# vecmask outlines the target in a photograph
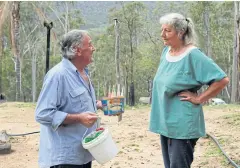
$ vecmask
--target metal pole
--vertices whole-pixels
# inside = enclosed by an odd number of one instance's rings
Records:
[[[44,27],[48,28],[47,29],[47,44],[46,59],[46,68],[45,73],[47,73],[49,69],[49,62],[50,48],[50,31],[53,26],[53,23],[52,22],[48,23],[44,21]]]
[[[115,55],[116,71],[116,81],[117,89],[117,93],[120,94],[120,85],[121,81],[120,76],[120,67],[119,63],[120,65],[119,58],[119,47],[120,49],[119,44],[120,46],[119,39],[120,41],[119,34],[119,26],[117,18],[114,19],[115,25],[115,37],[116,35],[115,40]],[[118,117],[118,121],[119,123],[122,119],[122,112]],[[119,96],[121,95],[116,95]]]
[[[115,37],[116,35],[115,40],[115,56],[116,72],[116,85],[119,87],[120,85],[120,72],[119,57],[119,27],[118,23],[119,23],[117,19],[117,18],[114,19],[115,23]],[[119,89],[120,89],[120,88],[116,88]]]

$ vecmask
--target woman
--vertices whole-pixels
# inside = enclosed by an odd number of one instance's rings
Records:
[[[202,107],[202,103],[215,96],[228,84],[229,80],[223,70],[195,46],[196,44],[196,36],[192,20],[176,13],[171,13],[160,18],[160,23],[162,27],[161,34],[165,47],[162,52],[160,64],[154,79],[152,95],[152,107],[150,121],[150,131],[161,135],[161,144],[165,168],[189,168],[193,160],[194,147],[197,141],[200,137],[205,136],[205,125]],[[199,95],[196,93],[204,84],[209,85],[207,90]]]

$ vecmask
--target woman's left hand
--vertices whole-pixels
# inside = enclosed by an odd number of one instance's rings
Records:
[[[189,91],[185,91],[181,92],[177,95],[182,98],[179,99],[182,101],[188,101],[192,103],[197,105],[202,103],[200,101],[198,98],[198,94],[197,93],[193,93]]]

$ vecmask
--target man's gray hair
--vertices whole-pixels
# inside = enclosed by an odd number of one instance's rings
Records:
[[[60,43],[61,47],[62,56],[68,59],[73,59],[75,56],[75,51],[74,47],[79,46],[77,47],[82,47],[84,38],[87,34],[88,36],[88,32],[84,30],[77,30],[75,29],[70,31],[64,35]]]
[[[191,18],[187,18],[180,14],[176,13],[170,13],[165,15],[160,18],[160,24],[167,24],[172,25],[179,35],[180,31],[181,32],[183,33],[182,40],[183,40],[185,45],[192,44],[198,45],[197,44],[197,36],[194,29],[194,24]]]

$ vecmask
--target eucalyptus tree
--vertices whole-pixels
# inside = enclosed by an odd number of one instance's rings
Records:
[[[123,73],[125,80],[124,78],[125,88],[125,97],[128,97],[128,92],[129,82],[134,83],[134,73],[135,75],[134,67],[138,46],[141,42],[143,26],[143,24],[146,18],[146,9],[145,5],[141,2],[120,2],[120,8],[116,8],[110,11],[110,19],[112,20],[115,18],[117,18],[119,22],[120,26],[119,30],[120,32],[120,56],[121,66],[124,72]]]
[[[12,46],[14,57],[15,68],[16,74],[16,100],[19,101],[21,100],[21,69],[20,64],[21,66],[20,59],[20,42],[19,44],[20,36],[20,1],[13,1],[12,3],[11,10],[12,14],[11,15],[11,36]]]
[[[231,79],[231,74],[232,48],[233,40],[232,36],[233,28],[233,16],[232,12],[233,8],[233,2],[190,2],[185,4],[188,8],[189,14],[193,19],[195,23],[195,28],[198,33],[198,37],[199,47],[203,49],[205,53],[213,59],[228,75]],[[226,93],[222,92],[222,96],[226,98],[226,100],[230,101],[230,86],[225,88],[225,92]]]
[[[233,42],[234,23],[233,10],[233,2],[214,2],[214,8],[212,8],[211,21],[211,40],[212,56],[213,58],[218,64],[227,74],[230,79],[232,75],[232,68]],[[231,81],[230,84],[226,87],[225,88],[225,92],[222,92],[222,97],[229,102],[230,102],[231,89]]]
[[[21,32],[21,36],[20,38],[21,42],[22,68],[23,73],[22,76],[22,84],[23,82],[22,90],[24,101],[31,101],[35,102],[37,94],[39,90],[37,86],[37,81],[42,81],[39,77],[43,76],[45,72],[42,70],[44,70],[45,54],[44,50],[46,38],[45,35],[45,30],[43,26],[43,21],[48,19],[44,15],[44,12],[42,12],[43,15],[41,15],[37,12],[38,10],[43,11],[39,8],[43,5],[38,2],[22,2],[21,7],[22,10],[20,11],[21,17],[21,26],[20,24]],[[34,10],[31,9],[34,8]],[[28,77],[31,76],[31,78]]]
[[[110,26],[106,31],[99,35],[94,35],[93,38],[93,42],[96,49],[94,53],[94,61],[89,67],[91,75],[91,77],[97,89],[97,97],[107,96],[108,92],[112,88],[116,81],[114,55],[114,37],[113,26]]]
[[[81,27],[85,23],[82,16],[81,17],[81,13],[80,9],[77,8],[77,2],[71,1],[58,1],[54,2],[44,2],[46,3],[46,7],[50,10],[49,13],[51,13],[53,21],[54,19],[55,21],[55,27],[61,31],[58,31],[61,34],[66,33],[70,30],[73,29],[77,29]],[[54,30],[56,31],[58,30]]]
[[[3,66],[2,68],[3,64],[3,36],[4,38],[3,33],[3,25],[5,21],[6,17],[6,15],[8,12],[9,7],[8,6],[9,4],[4,2],[0,2],[0,95],[3,91]]]
[[[197,2],[186,2],[186,6],[188,6],[190,16],[191,16],[194,21],[196,30],[197,30],[199,38],[198,41],[200,46],[210,58],[211,55],[211,44],[212,46],[211,40],[212,36],[211,35],[211,28],[210,17],[212,16],[213,12],[212,13],[213,8],[213,4],[211,4],[215,2],[208,2],[201,1]]]
[[[43,21],[54,21],[54,26],[59,27],[62,23],[64,28],[54,28],[52,32],[52,42],[51,55],[57,56],[58,58],[54,58],[50,57],[55,64],[56,60],[60,60],[60,50],[56,50],[58,42],[58,36],[62,36],[63,33],[69,29],[79,27],[83,22],[79,9],[75,9],[68,10],[74,6],[75,2],[63,2],[65,10],[60,11],[61,2],[27,2],[21,2],[21,11],[20,8],[20,2],[0,2],[0,36],[7,45],[4,51],[2,48],[3,44],[1,39],[0,42],[0,63],[0,93],[4,91],[7,92],[9,100],[20,100],[19,95],[23,96],[25,101],[35,101],[41,87],[44,74],[43,70],[45,58],[44,56],[45,52],[45,43],[46,39],[45,34],[45,30],[43,26]],[[3,58],[3,54],[11,54],[7,50],[12,47],[13,56],[10,57],[14,64],[13,68],[16,74],[16,82],[13,82],[10,72],[6,72],[5,63],[2,62],[6,60],[10,68],[11,66],[8,58]],[[12,94],[16,94],[16,98],[12,98]],[[8,74],[7,78],[1,73]],[[13,84],[16,88],[15,92],[13,89]],[[32,82],[31,80],[28,76],[32,76]],[[8,39],[10,39],[11,43],[8,43]],[[54,11],[59,11],[56,13],[52,12]],[[24,70],[24,74],[20,72]],[[20,14],[21,16],[21,23],[20,20]],[[8,45],[11,44],[11,47]]]
[[[240,2],[236,1],[234,3],[234,40],[233,57],[233,64],[232,81],[232,87],[231,100],[234,104],[235,103],[238,101],[239,97],[239,95],[238,95],[240,91],[239,86],[240,88],[239,81],[239,60],[240,42],[239,38],[240,28],[239,21],[240,23]]]
[[[21,92],[21,69],[20,64],[21,66],[20,59],[20,46],[19,42],[20,32],[19,26],[20,18],[20,1],[14,1],[10,2],[8,1],[4,1],[3,3],[2,1],[0,12],[1,10],[1,14],[0,19],[1,17],[0,23],[1,35],[2,31],[2,27],[4,23],[5,22],[10,21],[11,28],[10,30],[11,40],[13,59],[15,65],[16,79],[16,95],[15,99],[18,101],[20,100]]]

